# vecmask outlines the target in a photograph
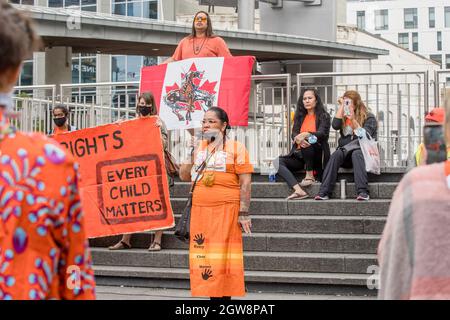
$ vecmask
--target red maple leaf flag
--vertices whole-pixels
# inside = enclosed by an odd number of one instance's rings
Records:
[[[220,57],[196,58],[184,60],[162,65],[143,67],[141,73],[140,93],[150,91],[154,94],[159,114],[169,130],[196,128],[200,127],[203,116],[209,107],[216,106],[223,108],[228,114],[231,126],[248,126],[248,116],[251,81],[251,74],[255,58],[251,56],[242,56],[226,58]]]

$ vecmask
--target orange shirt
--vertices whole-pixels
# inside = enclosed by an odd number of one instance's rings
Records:
[[[0,178],[0,299],[95,299],[95,282],[87,240],[84,231],[84,219],[78,192],[77,177],[73,157],[62,148],[55,141],[37,133],[12,132],[1,137]],[[8,122],[0,112],[0,131],[11,130]]]
[[[300,130],[300,133],[307,132],[312,132],[310,133],[316,132],[316,116],[314,113],[313,115],[307,114],[305,117]]]
[[[215,176],[214,181],[214,185],[210,187],[204,185],[201,179],[198,181],[194,190],[193,199],[193,204],[201,206],[206,206],[215,205],[226,202],[240,201],[240,193],[239,174],[250,173],[254,171],[253,166],[250,162],[248,152],[242,143],[235,141],[226,141],[225,150],[215,152],[213,156],[208,160],[208,165],[204,171],[203,176],[207,173],[213,171]],[[206,150],[206,141],[204,141],[196,155],[194,168],[200,166],[209,154]],[[198,173],[192,172],[192,179],[193,181]]]
[[[192,58],[205,57],[230,57],[232,56],[225,42],[221,37],[193,38],[189,36],[181,40],[176,49],[172,57],[176,61]],[[194,43],[199,49],[194,52]],[[199,52],[196,55],[195,52]]]

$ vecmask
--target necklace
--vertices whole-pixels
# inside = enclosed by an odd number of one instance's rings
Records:
[[[211,159],[214,154],[214,160],[213,171],[207,172],[204,175],[203,180],[202,178],[203,184],[207,187],[212,187],[214,184],[215,180],[215,176],[214,171],[216,164],[216,160],[217,158],[215,153],[216,149],[215,147],[210,155],[210,157]],[[208,149],[205,150],[208,152]],[[205,164],[208,165],[208,164],[209,163]]]
[[[193,49],[194,55],[198,55],[201,51],[207,39],[207,36],[205,36],[201,44],[201,46],[195,44],[195,41],[196,37],[193,37]]]

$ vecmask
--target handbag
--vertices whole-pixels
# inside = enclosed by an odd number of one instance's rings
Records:
[[[359,143],[363,154],[365,163],[366,171],[375,174],[380,175],[380,157],[379,153],[378,144],[376,140],[372,138],[369,134],[363,134],[363,136],[359,139],[360,143]]]
[[[176,163],[176,161],[174,157],[168,150],[164,150],[165,165],[167,173],[173,178],[179,175],[179,167]]]
[[[204,160],[200,166],[196,177],[192,185],[188,195],[188,199],[185,205],[182,216],[176,225],[174,234],[176,238],[183,242],[189,243],[190,239],[190,222],[192,203],[192,198],[194,189],[199,178],[206,167],[209,160],[215,150],[214,150],[208,158]]]

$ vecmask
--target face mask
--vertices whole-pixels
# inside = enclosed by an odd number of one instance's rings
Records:
[[[13,110],[13,91],[12,91],[8,93],[0,93],[0,106],[3,106],[4,108],[4,112],[6,115],[12,112]]]
[[[146,116],[150,114],[152,110],[152,107],[138,107],[138,109],[139,113],[143,116]]]
[[[53,118],[53,120],[54,122],[57,127],[62,127],[65,123],[67,118],[65,117],[61,117],[63,118]]]
[[[210,130],[206,132],[203,132],[203,139],[204,139],[208,141],[213,142],[222,138],[221,132],[218,130],[213,130],[215,131]]]

